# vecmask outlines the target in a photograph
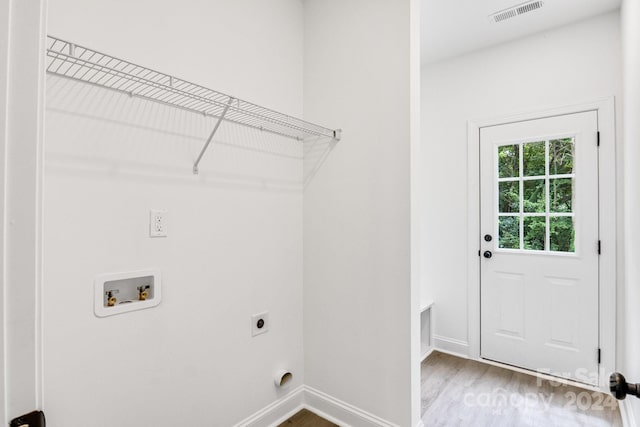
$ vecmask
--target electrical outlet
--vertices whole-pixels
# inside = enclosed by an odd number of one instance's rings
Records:
[[[252,332],[252,336],[254,336],[268,332],[269,328],[269,312],[264,312],[262,313],[256,314],[251,317]]]
[[[167,210],[156,210],[152,209],[150,212],[149,233],[149,237],[167,237]]]

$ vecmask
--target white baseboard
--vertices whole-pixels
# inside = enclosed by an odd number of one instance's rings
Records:
[[[302,385],[234,426],[235,427],[275,427],[302,409],[306,409],[342,427],[399,427],[394,424],[361,409],[333,397],[314,388]],[[421,422],[415,427],[424,427]]]
[[[421,364],[425,360],[432,354],[435,349],[434,347],[430,347],[421,357]]]
[[[623,427],[637,427],[637,426],[633,410],[631,407],[631,402],[627,399],[618,401],[622,422]]]
[[[443,352],[457,356],[465,358],[469,358],[469,342],[441,336],[437,335],[433,335],[433,345],[434,349]]]
[[[311,411],[343,427],[398,427],[397,425],[387,421],[363,410],[333,397],[327,394],[308,386],[305,386],[305,405]]]
[[[257,412],[234,426],[235,427],[257,427],[276,426],[290,417],[304,407],[304,386],[301,385],[286,395],[267,406]]]

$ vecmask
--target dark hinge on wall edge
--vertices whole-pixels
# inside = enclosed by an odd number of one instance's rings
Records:
[[[599,347],[597,351],[597,356],[598,364],[602,363],[601,362],[601,350]]]
[[[14,419],[10,422],[10,427],[45,427],[46,423],[44,413],[41,411],[34,411],[32,412],[21,416]]]
[[[599,239],[598,244],[598,253],[600,256],[601,252],[601,242]]]
[[[600,131],[597,131],[597,145],[599,148],[600,144]]]

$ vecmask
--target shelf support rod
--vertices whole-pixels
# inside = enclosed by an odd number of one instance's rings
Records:
[[[223,111],[219,117],[217,122],[200,153],[194,164],[193,169],[193,174],[198,174],[198,165],[205,153],[227,112],[235,98],[230,98],[228,102]]]

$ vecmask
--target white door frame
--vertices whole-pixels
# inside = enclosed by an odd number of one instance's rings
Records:
[[[0,2],[0,26],[3,32],[0,42],[0,133],[0,217],[3,242],[0,252],[0,333],[1,337],[0,372],[3,382],[0,394],[0,424],[8,425],[11,419],[42,407],[42,358],[41,331],[42,241],[42,154],[44,134],[44,109],[46,10],[47,0],[11,0]]]
[[[480,129],[484,127],[589,111],[597,111],[600,136],[599,167],[599,224],[602,253],[600,257],[599,290],[599,331],[601,354],[599,373],[601,390],[608,391],[608,375],[616,369],[616,221],[616,153],[614,96],[591,102],[480,120],[469,120],[467,124],[467,174],[467,237],[467,258],[469,357],[473,359],[480,359],[480,259],[479,255],[480,217]]]
[[[4,308],[5,302],[4,298],[5,280],[5,252],[4,243],[6,234],[5,225],[5,188],[7,132],[8,106],[9,38],[10,2],[0,2],[0,36],[0,238],[2,242],[0,246],[0,368],[0,417],[0,421],[7,426],[6,403],[5,344],[5,327],[4,323],[5,312]]]

